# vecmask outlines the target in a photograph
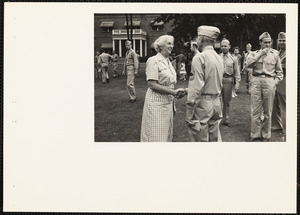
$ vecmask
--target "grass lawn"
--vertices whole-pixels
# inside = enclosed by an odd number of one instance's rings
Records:
[[[129,99],[126,86],[126,76],[121,76],[118,78],[112,78],[111,66],[109,68],[110,82],[107,84],[102,84],[100,79],[95,79],[94,85],[95,93],[95,142],[139,142],[140,140],[141,121],[145,94],[147,89],[147,85],[145,77],[145,63],[141,63],[140,68],[140,73],[139,77],[135,79],[135,84],[137,95],[137,102],[133,103],[126,102]],[[246,94],[245,77],[242,76],[242,80],[240,86],[240,93],[237,98],[232,98],[230,113],[232,127],[231,128],[221,125],[220,129],[221,129],[222,138],[224,142],[245,142],[250,140],[250,95]],[[176,105],[177,111],[174,118],[174,131],[173,142],[187,142],[187,132],[186,125],[184,121],[185,113],[185,107],[186,97],[179,100],[176,99]],[[271,141],[276,142],[282,141],[282,134],[279,132],[272,132],[272,136]],[[179,81],[174,88],[184,87],[184,88],[188,86],[188,81]],[[120,63],[118,69],[120,75],[123,67]]]

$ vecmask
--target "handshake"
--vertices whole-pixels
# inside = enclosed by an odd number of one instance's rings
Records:
[[[187,96],[187,90],[183,88],[179,88],[175,90],[175,98],[180,99],[184,97],[186,94]]]

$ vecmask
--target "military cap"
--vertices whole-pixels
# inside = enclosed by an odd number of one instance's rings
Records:
[[[286,38],[286,33],[284,32],[280,32],[278,35],[278,39],[281,40],[285,40]]]
[[[262,33],[259,37],[259,40],[261,40],[265,38],[267,38],[271,39],[271,37],[269,33],[267,32]]]
[[[216,27],[211,26],[207,26],[201,25],[203,26],[199,26],[197,30],[199,36],[200,35],[201,35],[209,37],[213,39],[215,39],[219,36],[220,32],[220,30]]]

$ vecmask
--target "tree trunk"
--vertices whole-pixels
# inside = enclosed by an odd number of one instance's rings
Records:
[[[130,34],[131,38],[130,36],[131,42],[133,42],[133,25],[132,14],[130,14]]]
[[[130,40],[129,35],[129,23],[128,16],[126,13],[126,23],[127,35],[127,39]]]

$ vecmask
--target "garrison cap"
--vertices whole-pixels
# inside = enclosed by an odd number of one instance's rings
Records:
[[[202,25],[203,26],[199,26],[197,30],[199,36],[200,35],[201,35],[209,37],[213,39],[215,39],[219,36],[220,32],[220,30],[216,27],[212,26],[208,26]]]
[[[278,40],[286,40],[286,33],[284,32],[280,32],[278,35]]]
[[[271,37],[269,33],[267,32],[262,33],[259,37],[259,40],[261,40],[265,38],[267,38],[271,39]]]

